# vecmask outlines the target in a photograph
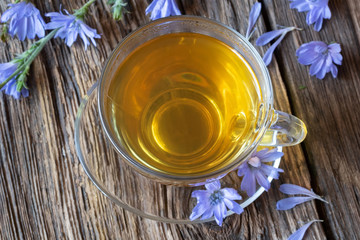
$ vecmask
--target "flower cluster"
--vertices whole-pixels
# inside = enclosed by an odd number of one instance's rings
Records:
[[[17,90],[17,83],[16,76],[12,78],[10,78],[12,79],[5,84],[4,83],[3,89],[5,93],[12,96],[16,99],[19,99],[21,95],[26,98],[29,94],[29,90],[25,87],[20,89],[20,91]],[[8,78],[17,70],[18,64],[13,62],[9,62],[9,63],[0,64],[0,83],[2,83]]]
[[[83,40],[84,46],[86,51],[88,45],[90,44],[88,38],[90,39],[94,46],[96,46],[96,42],[95,42],[94,38],[100,38],[100,35],[97,34],[96,30],[91,28],[84,23],[80,18],[73,15],[69,14],[69,12],[65,10],[64,11],[67,15],[63,14],[61,10],[58,12],[51,12],[44,15],[51,18],[51,22],[46,25],[46,29],[49,30],[58,29],[57,33],[55,34],[54,38],[59,37],[62,39],[65,39],[65,42],[70,48],[76,40],[78,36]]]
[[[266,163],[272,162],[282,157],[283,153],[278,151],[276,148],[271,150],[265,149],[253,153],[250,158],[243,163],[238,169],[238,176],[243,176],[243,179],[241,183],[241,190],[247,192],[248,196],[254,195],[256,191],[256,183],[263,187],[267,191],[269,190],[270,184],[267,177],[271,177],[277,180],[279,176],[279,172],[283,172],[283,170],[279,168],[276,168]]]
[[[335,64],[340,65],[342,64],[342,55],[340,54],[341,50],[340,44],[336,43],[328,45],[326,43],[319,41],[315,41],[303,44],[296,52],[299,63],[305,65],[311,65],[310,70],[310,75],[315,76],[319,79],[323,79],[327,73],[331,72],[333,77],[336,78],[338,74],[338,70]],[[308,12],[307,15],[306,21],[308,25],[314,24],[315,31],[320,31],[323,23],[323,19],[331,19],[331,14],[330,9],[328,6],[328,0],[290,0],[290,8],[295,8],[300,12]],[[287,33],[299,28],[293,27],[288,27],[277,30],[274,30],[263,34],[257,39],[256,44],[259,46],[263,46],[278,37],[274,44],[268,49],[263,58],[265,65],[270,65],[274,51],[284,38]]]
[[[197,198],[197,204],[194,208],[190,216],[190,220],[195,220],[201,216],[201,219],[206,219],[210,218],[214,215],[215,220],[220,227],[223,221],[227,214],[227,208],[240,215],[243,211],[243,208],[236,202],[233,200],[241,200],[242,198],[235,189],[229,188],[225,188],[221,189],[221,185],[219,180],[215,180],[215,181],[205,184],[206,190],[197,190],[192,192],[192,197]]]
[[[76,40],[80,36],[84,43],[85,51],[90,41],[96,46],[95,38],[100,38],[100,35],[96,33],[96,30],[89,27],[83,21],[84,17],[87,13],[89,6],[96,0],[89,0],[86,4],[79,9],[75,11],[74,15],[69,14],[65,9],[66,15],[62,13],[53,12],[44,14],[52,20],[46,25],[40,14],[40,12],[33,4],[23,1],[13,4],[9,4],[9,8],[1,15],[1,22],[7,24],[4,28],[13,38],[16,34],[21,41],[26,38],[33,39],[37,36],[41,39],[34,43],[31,48],[21,54],[13,60],[11,62],[0,64],[0,90],[13,97],[19,99],[21,95],[26,98],[29,94],[26,82],[26,77],[29,71],[30,66],[32,62],[42,49],[47,42],[54,37],[59,37],[65,40],[66,44],[70,47]],[[45,30],[52,30],[50,33],[45,36]],[[118,5],[116,11],[120,10]]]
[[[331,12],[329,7],[328,6],[328,0],[290,0],[290,8],[295,8],[300,12],[308,12],[307,14],[306,21],[308,25],[314,24],[314,28],[316,31],[320,31],[322,27],[323,21],[323,19],[330,19],[331,17]]]
[[[310,75],[313,76],[315,75],[318,79],[323,79],[325,76],[325,74],[331,72],[333,77],[336,78],[338,73],[338,70],[335,64],[340,65],[342,64],[342,55],[340,54],[341,50],[340,44],[335,43],[328,45],[326,43],[319,41],[311,41],[313,42],[303,44],[296,52],[298,59],[299,63],[306,65],[311,65],[310,70]]]
[[[240,215],[244,211],[241,205],[234,201],[242,199],[238,192],[232,188],[221,188],[220,179],[226,176],[222,175],[217,178],[205,181],[205,183],[195,184],[191,186],[200,186],[205,184],[206,190],[194,190],[191,196],[197,199],[197,205],[193,208],[192,213],[189,217],[191,221],[200,218],[201,220],[208,219],[214,216],[216,223],[221,226],[224,218],[228,215],[228,209]],[[238,169],[238,175],[243,177],[241,184],[241,190],[246,191],[249,197],[254,195],[258,184],[267,190],[271,187],[267,177],[278,178],[279,172],[283,172],[283,170],[266,164],[282,157],[284,154],[276,149],[269,150],[267,149],[263,149],[252,154]],[[277,210],[288,210],[302,203],[316,199],[327,203],[325,200],[311,190],[292,184],[282,184],[279,190],[283,193],[293,195],[302,195],[300,196],[294,196],[277,201]],[[304,236],[308,228],[315,222],[322,222],[322,220],[312,220],[304,225],[291,235],[288,239],[295,240],[301,240]]]
[[[19,40],[23,41],[26,37],[30,39],[34,39],[36,35],[40,38],[44,37],[45,33],[44,27],[45,23],[43,19],[40,14],[40,11],[31,3],[24,2],[20,2],[15,4],[8,4],[9,8],[2,14],[1,18],[1,22],[5,23],[9,22],[9,26],[8,31],[13,38],[16,34],[18,36]]]

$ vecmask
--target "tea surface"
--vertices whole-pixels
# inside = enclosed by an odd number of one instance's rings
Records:
[[[105,107],[106,117],[109,121],[112,129],[118,140],[131,157],[151,169],[171,175],[196,175],[208,173],[223,167],[231,162],[254,134],[257,111],[261,98],[260,88],[255,75],[249,65],[238,52],[216,39],[196,33],[176,33],[159,37],[149,41],[139,47],[121,63],[109,85]]]

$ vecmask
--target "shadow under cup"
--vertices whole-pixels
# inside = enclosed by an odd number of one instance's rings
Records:
[[[228,172],[239,166],[258,146],[264,135],[268,135],[265,145],[271,146],[282,145],[292,145],[302,140],[306,133],[302,132],[301,139],[282,139],[281,142],[288,142],[288,144],[281,144],[275,139],[284,138],[289,138],[289,135],[300,134],[290,132],[294,129],[285,127],[285,132],[280,130],[281,134],[275,133],[276,127],[273,130],[269,129],[278,120],[278,116],[272,108],[273,100],[273,92],[270,78],[265,65],[262,59],[250,43],[241,35],[227,26],[205,18],[190,16],[177,16],[163,19],[152,22],[137,30],[125,38],[116,48],[108,60],[103,70],[98,91],[98,101],[101,123],[104,130],[108,138],[117,151],[123,156],[128,164],[145,176],[167,184],[176,184],[185,185],[199,182],[203,182],[207,179],[211,179]],[[141,46],[158,37],[177,33],[195,33],[211,37],[216,39],[228,46],[246,62],[257,80],[259,89],[258,94],[258,100],[254,117],[252,133],[246,136],[246,140],[228,152],[225,160],[214,166],[205,170],[193,171],[185,165],[181,171],[165,171],[160,168],[155,168],[138,158],[138,154],[127,147],[119,133],[119,129],[114,128],[114,122],[116,119],[109,117],[108,110],[110,104],[121,112],[124,107],[116,102],[108,96],[108,92],[113,88],[112,81],[125,81],[116,76],[119,68],[127,58],[131,54]],[[188,98],[188,114],[191,114],[191,110],[194,105],[190,101],[196,93],[196,91],[182,95],[181,90],[176,93],[171,93],[173,97],[180,93],[178,103]],[[301,121],[298,123],[304,131],[305,127]],[[184,162],[191,162],[191,159],[185,159]],[[285,126],[277,126],[280,129]],[[168,64],[172,63],[171,58]],[[269,134],[265,134],[267,130]]]

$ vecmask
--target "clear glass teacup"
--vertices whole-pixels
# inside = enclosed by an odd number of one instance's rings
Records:
[[[98,106],[102,127],[113,146],[129,165],[145,176],[166,184],[183,185],[196,184],[232,171],[245,161],[258,146],[290,146],[300,143],[306,136],[306,128],[303,122],[294,116],[273,109],[273,91],[270,77],[263,60],[248,40],[232,29],[220,23],[204,18],[192,16],[177,16],[154,21],[140,28],[125,38],[116,48],[108,60],[103,70],[98,89]]]

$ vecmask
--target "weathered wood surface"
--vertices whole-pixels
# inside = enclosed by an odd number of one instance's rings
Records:
[[[304,143],[298,146],[286,148],[281,166],[285,171],[279,180],[274,182],[270,191],[264,194],[241,215],[228,217],[221,228],[213,223],[190,225],[165,224],[141,218],[118,207],[100,193],[88,179],[77,158],[74,146],[74,119],[81,99],[89,88],[99,77],[102,66],[114,47],[124,36],[150,20],[143,14],[150,0],[129,0],[129,13],[119,22],[113,21],[105,0],[99,0],[86,21],[102,35],[97,48],[91,47],[85,52],[81,43],[67,48],[60,39],[52,40],[33,63],[29,77],[30,97],[18,101],[0,93],[0,239],[285,239],[305,222],[314,219],[323,219],[325,223],[312,225],[305,239],[360,239],[358,226],[360,222],[360,110],[360,71],[358,65],[360,61],[360,3],[356,0],[331,0],[330,5],[333,15],[330,21],[325,21],[323,29],[319,34],[305,24],[305,14],[289,9],[288,0],[264,0],[262,14],[254,37],[279,25],[304,27],[304,31],[290,33],[275,52],[274,60],[269,67],[275,89],[276,107],[280,110],[294,113],[307,123],[309,133]],[[337,79],[328,76],[322,81],[308,76],[308,68],[298,64],[294,52],[301,44],[312,40],[337,41],[342,44],[344,60]],[[248,11],[254,0],[180,0],[179,5],[182,13],[203,16],[223,22],[242,33],[246,31]],[[309,202],[288,211],[275,211],[275,202],[284,197],[278,190],[280,183],[293,183],[312,188],[331,203]],[[7,62],[16,54],[28,48],[31,42],[21,42],[14,40],[0,44],[0,62]],[[35,4],[41,12],[58,11],[60,3],[67,9],[76,9],[86,1],[45,1],[35,0]],[[9,1],[0,1],[0,11],[4,11]],[[258,47],[261,54],[266,50]],[[307,86],[302,91],[299,86]]]

